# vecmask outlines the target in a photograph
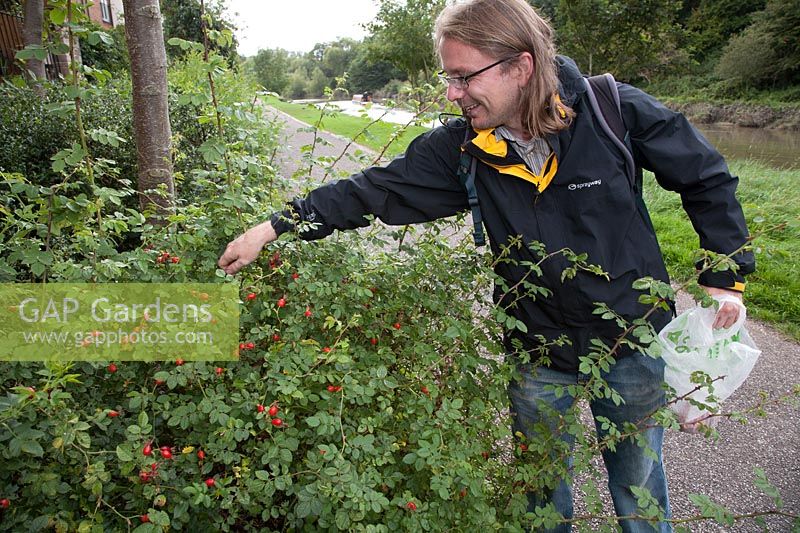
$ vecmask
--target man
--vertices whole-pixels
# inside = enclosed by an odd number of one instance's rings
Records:
[[[533,279],[522,263],[539,259],[529,247],[511,248],[511,262],[500,262],[496,270],[513,287],[524,278],[551,291],[550,299],[495,293],[500,306],[516,301],[507,311],[526,324],[528,333],[507,332],[509,355],[520,345],[532,354],[544,342],[566,337],[570,342],[549,346],[549,366],[521,365],[522,378],[509,387],[515,429],[528,437],[536,436],[532,425],[543,420],[542,402],[563,414],[573,399],[555,396],[548,384],[576,384],[587,378],[578,371],[578,357],[589,353],[591,338],[611,343],[621,334],[617,325],[592,313],[596,302],[603,302],[628,320],[642,316],[646,311],[631,283],[646,276],[668,281],[660,250],[623,155],[591,114],[585,83],[573,61],[555,54],[551,29],[524,0],[473,0],[447,7],[437,21],[435,38],[447,87],[447,98],[460,106],[466,121],[455,127],[440,127],[417,138],[403,155],[383,168],[369,168],[347,179],[321,187],[230,243],[218,264],[231,275],[255,259],[263,246],[302,220],[317,223],[315,227],[300,234],[305,239],[323,238],[334,230],[366,226],[364,215],[373,214],[388,224],[422,223],[469,209],[468,197],[457,176],[463,149],[476,160],[475,185],[485,226],[495,255],[510,239],[522,235],[522,243],[543,242],[549,252],[566,248],[588,255],[588,262],[602,266],[608,277],[580,271],[572,280],[560,280],[568,260],[557,255],[542,263],[542,275]],[[637,165],[653,171],[662,187],[678,192],[705,249],[731,255],[746,243],[748,236],[741,208],[734,196],[738,179],[731,176],[721,156],[681,117],[631,85],[618,84],[621,108]],[[626,400],[620,406],[601,398],[592,402],[593,415],[607,417],[621,428],[624,422],[638,422],[663,404],[663,362],[623,348],[615,354],[619,361],[602,377]],[[662,428],[642,429],[656,461],[629,439],[604,452],[616,513],[621,516],[636,514],[638,507],[630,486],[646,487],[669,517],[667,486],[661,459]],[[732,294],[741,300],[743,275],[755,269],[752,253],[737,252],[738,272],[702,272],[700,280],[710,294]],[[572,517],[572,494],[567,479],[546,494],[528,494],[532,508],[550,503],[566,518]],[[738,307],[727,303],[718,312],[715,327],[729,327],[738,317]],[[647,522],[621,519],[623,531],[653,531]],[[672,316],[663,310],[648,317],[656,329],[662,328]],[[670,524],[662,521],[658,530],[670,531]]]

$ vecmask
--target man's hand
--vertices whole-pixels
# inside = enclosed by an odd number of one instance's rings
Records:
[[[219,259],[218,264],[227,274],[233,275],[256,259],[264,246],[269,243],[277,239],[277,235],[270,222],[268,221],[251,228],[247,231],[228,244],[225,251]]]
[[[730,302],[726,302],[721,306],[716,315],[713,326],[715,329],[731,327],[739,317],[740,307]],[[721,296],[726,295],[736,297],[741,303],[742,299],[742,293],[726,289],[703,286],[701,287],[711,296]]]

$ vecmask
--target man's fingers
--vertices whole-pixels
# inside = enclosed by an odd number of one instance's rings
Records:
[[[227,274],[232,275],[236,274],[240,270],[245,266],[245,263],[240,260],[236,260],[230,264],[226,267],[223,267],[223,269]]]
[[[731,303],[726,303],[718,310],[713,327],[716,328],[728,328],[734,325],[738,319],[740,310],[739,307]]]

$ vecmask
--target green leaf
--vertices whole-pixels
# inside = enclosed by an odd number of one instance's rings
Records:
[[[121,462],[130,462],[134,460],[133,456],[128,449],[124,448],[122,445],[118,445],[116,449],[116,453],[118,458]]]
[[[24,452],[38,457],[42,456],[44,452],[41,446],[38,442],[30,440],[22,440],[20,444],[20,449]]]
[[[57,26],[63,25],[66,20],[67,13],[65,8],[61,7],[59,8],[55,8],[51,9],[49,18],[52,23]]]

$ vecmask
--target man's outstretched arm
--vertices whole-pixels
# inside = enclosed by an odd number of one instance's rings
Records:
[[[228,244],[224,252],[218,261],[218,265],[229,275],[233,275],[256,259],[264,246],[269,243],[277,239],[277,235],[270,221],[266,221],[251,228]]]

